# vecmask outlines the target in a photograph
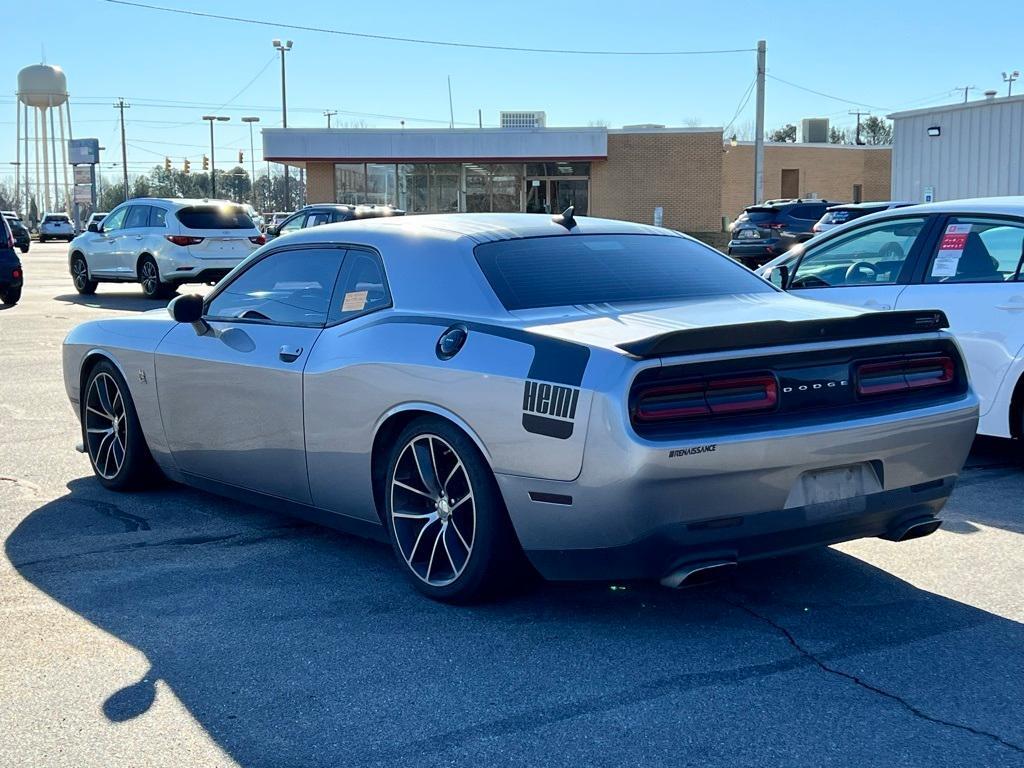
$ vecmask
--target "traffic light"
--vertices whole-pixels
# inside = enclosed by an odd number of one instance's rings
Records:
[[[170,172],[171,170],[171,161],[169,157],[165,157],[165,161],[164,165],[165,171]]]
[[[238,155],[238,164],[240,165],[244,164],[244,152],[241,150],[239,150]]]
[[[209,159],[204,153],[202,160],[202,168],[204,171],[209,170]]]
[[[184,158],[183,163],[183,173],[187,175],[190,173],[190,162],[188,158]]]

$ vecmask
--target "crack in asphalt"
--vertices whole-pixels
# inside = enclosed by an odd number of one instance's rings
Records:
[[[261,535],[251,535],[247,532],[219,535],[199,535],[154,541],[143,541],[96,549],[17,562],[11,561],[11,565],[18,570],[25,568],[100,554],[130,551],[137,549],[182,546],[193,546],[233,542],[243,544],[251,544],[282,537],[297,529],[303,529],[308,526],[300,525],[268,529],[262,529]]]
[[[110,517],[123,523],[125,527],[125,532],[135,532],[139,530],[147,531],[151,530],[150,524],[146,518],[128,513],[115,504],[94,499],[79,497],[66,498],[66,503],[77,504],[89,508],[105,516]]]
[[[935,724],[963,731],[978,736],[988,738],[1005,747],[1020,753],[1024,753],[1024,747],[1001,737],[997,734],[967,725],[928,714],[902,697],[865,681],[857,676],[828,665],[813,653],[800,644],[791,631],[771,618],[742,603],[722,597],[723,601],[774,629],[805,659],[826,673],[848,680],[863,689],[897,703],[916,717]]]

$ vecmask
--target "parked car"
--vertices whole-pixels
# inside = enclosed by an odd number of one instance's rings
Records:
[[[29,251],[31,239],[30,234],[28,229],[16,215],[8,216],[5,213],[4,217],[12,232],[16,246],[20,249],[23,254]]]
[[[263,215],[266,225],[266,230],[269,230],[273,227],[277,227],[290,216],[294,213],[292,212],[274,212]]]
[[[0,303],[7,305],[15,305],[20,301],[24,278],[22,265],[15,249],[15,241],[7,217],[0,217],[1,222],[0,227]]]
[[[759,273],[799,297],[877,310],[909,310],[935,308],[946,312],[953,332],[961,346],[982,408],[978,433],[1000,437],[1024,438],[1024,283],[1020,268],[1024,245],[1024,197],[950,201],[905,207],[871,215],[824,233],[791,254],[764,265]]]
[[[93,212],[85,221],[82,225],[81,229],[77,230],[77,234],[80,234],[89,230],[89,224],[99,224],[104,219],[108,212]]]
[[[837,205],[828,208],[823,216],[812,228],[811,233],[816,234],[827,231],[841,225],[870,214],[913,205],[911,201],[877,201]]]
[[[971,445],[977,421],[977,401],[941,312],[878,313],[795,299],[697,240],[659,227],[574,216],[565,214],[456,214],[367,219],[338,226],[307,228],[265,245],[207,296],[181,295],[160,315],[106,318],[77,326],[63,343],[64,379],[94,471],[102,486],[117,490],[146,483],[155,466],[174,479],[389,541],[411,582],[432,598],[463,602],[517,578],[523,554],[542,575],[554,579],[657,579],[675,587],[701,572],[747,560],[865,536],[902,540],[931,533]]]
[[[93,294],[99,282],[139,282],[147,298],[167,298],[183,283],[215,283],[265,241],[242,206],[229,201],[145,198],[135,198],[115,208],[98,224],[90,223],[87,231],[73,240],[69,248],[69,268],[76,290],[82,294]]]
[[[38,227],[38,237],[40,244],[52,240],[64,240],[69,242],[75,238],[74,226],[69,216],[65,213],[50,213],[43,216]]]
[[[302,229],[333,223],[363,219],[406,215],[405,211],[391,206],[332,204],[310,204],[283,220],[279,225],[268,228],[267,237],[272,238]]]
[[[255,226],[262,232],[266,230],[266,223],[263,216],[250,204],[243,204],[243,207],[251,218]]]
[[[728,244],[728,254],[744,265],[752,269],[758,267],[789,249],[795,233],[810,232],[812,227],[824,214],[827,208],[836,204],[825,200],[796,199],[785,201],[769,201],[765,204],[748,206],[730,226],[731,238]],[[787,238],[782,237],[783,232],[791,233]]]

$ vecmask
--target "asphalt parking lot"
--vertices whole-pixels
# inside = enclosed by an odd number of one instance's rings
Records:
[[[127,496],[107,492],[92,478],[87,458],[73,449],[80,436],[62,387],[59,346],[67,331],[80,320],[153,309],[136,286],[101,286],[96,296],[78,297],[66,272],[64,244],[35,245],[23,259],[27,283],[21,305],[0,309],[0,538],[0,766],[21,766],[702,765],[1021,766],[1024,758],[1024,465],[1008,442],[978,441],[937,535],[900,544],[871,539],[741,568],[734,580],[674,593],[653,585],[538,585],[503,603],[465,608],[430,603],[407,585],[385,547],[175,485]]]

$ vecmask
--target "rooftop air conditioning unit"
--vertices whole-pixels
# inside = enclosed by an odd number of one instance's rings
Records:
[[[518,128],[522,129],[537,128],[542,128],[546,126],[546,113],[543,111],[500,111],[500,128]]]
[[[801,124],[801,141],[804,143],[827,143],[829,139],[829,131],[830,127],[828,118],[804,118]]]

